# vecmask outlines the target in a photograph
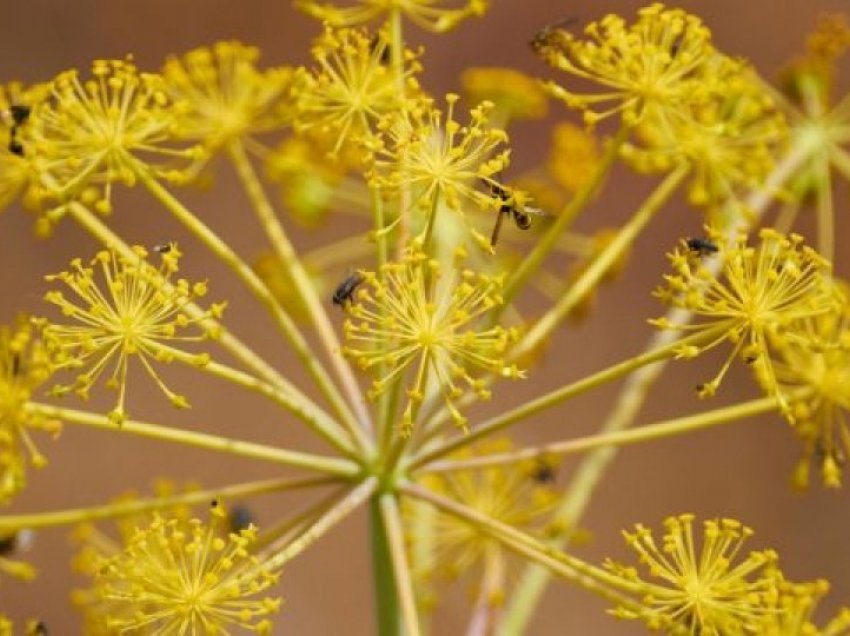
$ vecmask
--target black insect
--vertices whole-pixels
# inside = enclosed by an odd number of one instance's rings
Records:
[[[555,45],[558,37],[558,31],[577,25],[580,19],[576,16],[572,16],[564,19],[559,22],[545,26],[536,32],[529,43],[532,49],[539,54],[543,54],[549,48]]]
[[[544,459],[540,459],[534,469],[532,476],[534,481],[540,484],[550,484],[554,483],[557,477],[557,473],[555,467],[548,461]]]
[[[153,250],[155,252],[162,255],[167,254],[171,252],[173,248],[173,244],[169,242],[157,243],[159,244],[154,245]]]
[[[718,252],[719,249],[717,245],[708,239],[700,238],[690,238],[686,240],[686,244],[689,250],[700,256],[707,256]]]
[[[509,189],[494,182],[482,180],[489,188],[493,196],[501,201],[495,225],[491,237],[491,248],[496,245],[499,237],[503,220],[505,216],[512,217],[516,226],[521,230],[529,230],[532,224],[530,216],[546,216],[546,213],[541,210],[527,206],[519,205],[515,200]]]
[[[364,282],[363,276],[358,273],[353,273],[345,278],[337,287],[334,292],[332,298],[332,303],[343,308],[348,303],[353,302],[353,295],[359,285]]]
[[[220,503],[219,499],[216,498],[211,500],[209,505],[211,509],[215,509],[219,507]]]
[[[31,111],[30,107],[22,104],[16,104],[9,107],[8,114],[12,121],[10,132],[10,139],[8,145],[8,151],[17,156],[24,157],[24,147],[17,138],[18,129],[28,120]]]
[[[0,537],[0,556],[7,556],[17,552],[24,552],[30,549],[33,545],[35,538],[35,533],[29,529],[23,529]]]
[[[49,630],[47,624],[41,620],[37,620],[28,624],[27,633],[28,636],[49,636]]]
[[[10,105],[9,111],[14,127],[20,126],[26,123],[29,118],[32,109],[29,106],[21,104]]]
[[[231,532],[237,533],[250,527],[254,521],[254,516],[251,510],[245,506],[237,506],[232,509],[228,515],[228,524]]]

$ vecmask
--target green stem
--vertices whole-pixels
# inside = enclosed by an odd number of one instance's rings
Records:
[[[416,601],[413,591],[413,578],[407,560],[407,549],[404,539],[404,528],[396,497],[389,492],[372,498],[371,520],[372,526],[372,548],[375,582],[375,591],[378,608],[378,629],[380,634],[398,634],[399,610],[406,636],[419,636],[419,619],[416,612]],[[375,518],[375,505],[379,508],[380,518]],[[375,524],[381,524],[382,530],[376,531]],[[389,558],[390,572],[388,570],[385,558]],[[395,583],[395,588],[386,585],[391,581]]]
[[[256,459],[323,472],[344,477],[353,477],[361,471],[360,467],[351,461],[277,448],[249,442],[202,433],[129,420],[122,423],[120,429],[106,416],[78,410],[31,402],[27,404],[27,409],[32,412],[67,422],[114,432],[125,433],[221,452],[231,455]]]
[[[363,429],[368,431],[371,427],[371,421],[362,392],[350,366],[342,355],[340,344],[325,307],[319,299],[316,290],[276,214],[249,158],[242,144],[237,140],[230,144],[228,148],[231,160],[272,246],[296,288],[313,322],[314,328],[360,422],[360,426],[350,432],[357,437],[361,447],[368,448],[371,442],[363,434]]]
[[[593,174],[559,214],[554,222],[536,244],[529,255],[521,261],[519,266],[507,281],[503,291],[504,303],[501,307],[505,308],[510,304],[529,279],[541,266],[545,258],[557,243],[561,235],[585,208],[601,186],[614,164],[621,148],[629,136],[631,129],[624,125],[610,143]],[[496,319],[502,310],[497,310]]]
[[[339,478],[327,477],[313,477],[309,478],[265,480],[191,492],[165,497],[155,497],[95,506],[39,513],[0,516],[0,531],[5,532],[26,528],[36,529],[119,518],[181,505],[209,504],[213,500],[237,500],[252,496],[287,490],[316,487],[338,482]]]
[[[604,433],[532,447],[528,447],[516,452],[487,455],[465,460],[436,462],[427,466],[423,472],[427,473],[477,469],[541,458],[558,457],[604,447],[620,447],[670,437],[736,421],[778,409],[779,405],[776,397],[766,397],[728,407],[724,407],[701,413],[657,422],[629,430]]]
[[[458,449],[534,415],[555,406],[580,394],[618,378],[640,368],[674,356],[679,348],[713,338],[717,334],[717,330],[707,330],[656,348],[553,391],[494,417],[482,424],[474,427],[469,434],[455,438],[414,456],[410,462],[409,467],[418,468]]]
[[[532,350],[554,330],[561,322],[584,298],[610,269],[616,261],[646,227],[650,221],[677,189],[689,172],[689,166],[683,165],[669,174],[655,189],[630,219],[619,231],[615,237],[551,309],[544,314],[511,352],[514,359]]]
[[[213,361],[201,365],[197,364],[197,357],[174,348],[154,344],[152,348],[163,352],[172,358],[188,365],[247,389],[261,394],[292,413],[304,422],[318,435],[338,450],[355,459],[358,455],[335,421],[323,411],[314,405],[293,386],[283,391],[249,374]]]
[[[354,430],[358,424],[342,397],[293,321],[274,296],[252,269],[217,235],[155,179],[143,166],[137,166],[136,175],[155,199],[168,209],[179,221],[237,275],[255,296],[268,310],[294,350],[297,356],[315,382],[320,391],[333,407],[335,411],[347,424],[350,430]]]

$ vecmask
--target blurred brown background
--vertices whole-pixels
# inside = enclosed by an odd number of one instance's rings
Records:
[[[800,580],[824,576],[834,587],[824,607],[831,614],[839,603],[850,603],[850,554],[846,544],[850,522],[846,492],[825,492],[817,485],[801,496],[786,486],[799,449],[786,424],[772,417],[622,451],[583,523],[596,537],[580,554],[599,562],[605,555],[627,556],[618,531],[639,521],[656,526],[667,515],[688,511],[739,518],[758,530],[752,547],[776,547],[789,577]],[[4,0],[0,18],[0,78],[36,82],[72,66],[85,68],[92,58],[133,54],[141,67],[155,69],[166,55],[229,37],[262,46],[266,63],[306,63],[308,42],[320,27],[295,12],[285,0],[74,0]],[[275,476],[275,468],[123,436],[68,427],[58,442],[39,441],[51,464],[32,476],[29,487],[8,512],[34,511],[94,504],[134,486],[143,492],[157,475],[213,486]],[[522,400],[638,352],[651,333],[644,320],[662,311],[649,294],[665,267],[664,253],[678,238],[699,232],[700,220],[696,213],[674,202],[640,241],[626,276],[603,293],[590,322],[561,330],[533,381],[502,388],[487,411]],[[276,634],[371,634],[374,630],[365,516],[357,515],[288,567],[280,588],[287,601],[277,621]],[[412,42],[425,44],[425,85],[436,93],[455,88],[459,70],[470,65],[511,65],[533,72],[546,72],[525,43],[539,27],[575,15],[587,21],[612,10],[631,16],[639,1],[496,0],[490,14],[438,39],[411,27],[406,33]],[[168,372],[172,385],[193,400],[193,410],[176,414],[145,379],[131,384],[129,408],[139,418],[299,448],[323,449],[297,426],[261,400],[202,376]],[[783,63],[799,50],[819,11],[847,8],[846,0],[700,0],[681,4],[705,18],[722,50],[751,59],[764,75],[772,78]],[[0,320],[10,321],[18,311],[43,312],[41,275],[63,269],[72,256],[90,257],[96,245],[69,221],[62,224],[53,241],[39,242],[31,234],[32,218],[15,208],[0,215]],[[76,616],[69,610],[68,593],[72,583],[67,531],[41,531],[30,557],[42,569],[38,581],[28,585],[4,578],[0,592],[0,609],[16,619],[38,616],[60,635],[78,633]],[[209,260],[196,243],[183,240],[186,275],[211,279],[211,299],[230,299],[226,323],[286,369],[294,368],[267,318],[225,270]],[[531,633],[620,635],[642,633],[639,625],[618,623],[604,614],[605,603],[582,591],[558,583],[550,589]],[[712,405],[697,403],[692,389],[713,367],[680,364],[659,383],[641,417],[643,423],[757,395],[746,375],[733,373]],[[221,166],[214,191],[186,196],[192,207],[244,254],[254,254],[263,240],[226,166]],[[526,441],[561,438],[595,430],[617,388],[611,386],[518,428]],[[120,191],[112,224],[129,240],[146,245],[184,235],[143,193]],[[605,194],[581,222],[585,229],[622,222],[653,184],[619,172],[612,181],[623,184]],[[540,161],[546,148],[546,125],[531,124],[513,129],[514,163],[521,169]],[[461,584],[438,612],[435,633],[456,634],[465,626],[467,591]],[[255,503],[259,524],[270,523],[296,503],[288,497],[267,497]],[[300,246],[321,244],[329,235],[295,233]],[[839,250],[846,246],[847,217],[840,224]],[[838,268],[847,273],[846,251],[840,251]],[[553,119],[572,117],[555,104]],[[575,460],[571,460],[558,478],[563,482]],[[292,378],[305,387],[303,374]]]

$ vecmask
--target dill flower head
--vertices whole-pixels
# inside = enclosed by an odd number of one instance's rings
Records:
[[[540,55],[552,66],[579,78],[598,83],[603,87],[602,92],[585,94],[575,92],[550,81],[547,86],[552,95],[563,100],[570,107],[582,110],[586,121],[591,125],[603,118],[620,113],[625,124],[637,123],[650,113],[673,112],[706,82],[704,77],[698,77],[700,67],[714,52],[710,39],[710,33],[698,17],[677,9],[666,9],[662,4],[656,3],[639,11],[637,21],[629,26],[622,17],[611,14],[585,28],[586,39],[581,39],[561,28],[547,28],[536,37],[532,44]]]
[[[502,300],[499,295],[500,279],[463,268],[464,251],[460,249],[449,277],[441,277],[441,264],[413,248],[398,262],[386,263],[378,273],[360,272],[363,280],[348,306],[349,318],[345,321],[346,354],[365,369],[383,374],[374,381],[370,394],[374,397],[382,393],[397,379],[402,380],[410,369],[415,379],[408,385],[409,402],[402,425],[402,434],[410,434],[413,410],[424,398],[432,381],[442,394],[457,426],[466,427],[466,419],[452,403],[463,393],[464,384],[484,399],[491,395],[485,383],[473,375],[477,371],[493,372],[503,377],[518,378],[523,376],[516,366],[505,362],[505,351],[516,338],[516,332],[498,326],[482,327],[475,324]]]
[[[693,312],[694,320],[688,325],[673,324],[664,318],[650,321],[658,327],[689,333],[703,333],[704,341],[681,346],[678,357],[692,358],[727,341],[733,344],[732,350],[719,372],[712,380],[699,386],[701,396],[713,396],[733,360],[739,353],[743,360],[757,369],[786,411],[787,402],[776,381],[770,354],[771,344],[782,338],[800,337],[800,327],[805,319],[838,311],[839,297],[829,276],[830,264],[804,243],[802,237],[795,234],[783,235],[771,229],[762,229],[759,234],[760,244],[755,247],[748,245],[746,235],[740,234],[728,240],[710,230],[711,240],[706,242],[716,254],[707,254],[697,243],[684,241],[669,257],[675,273],[665,276],[666,285],[656,290],[655,295],[671,306]],[[708,265],[716,258],[721,265],[717,275]]]
[[[423,480],[428,488],[512,528],[541,539],[558,529],[559,523],[555,517],[558,498],[554,484],[538,478],[542,460],[527,460],[518,463],[427,475]],[[482,569],[498,579],[496,589],[489,589],[491,594],[504,594],[509,553],[502,544],[480,528],[449,514],[439,512],[425,525],[416,523],[417,516],[427,514],[424,504],[411,503],[406,509],[412,534],[409,538],[415,554],[420,542],[430,546],[427,554],[421,555],[416,567],[425,578],[435,575],[452,579],[476,568]],[[453,459],[463,460],[513,451],[515,446],[508,438],[484,440],[470,447],[465,447],[452,455]],[[416,536],[417,529],[428,536]],[[502,598],[490,598],[491,602],[499,602]]]
[[[464,70],[461,76],[461,83],[466,94],[472,103],[491,102],[495,105],[496,117],[505,122],[515,120],[538,119],[545,117],[548,111],[548,96],[538,81],[515,69],[499,67],[471,67]]]
[[[636,144],[623,146],[622,155],[638,172],[649,173],[669,170],[680,164],[691,165],[693,177],[688,193],[690,202],[698,206],[722,203],[760,186],[774,167],[776,153],[788,136],[788,129],[783,116],[753,70],[739,61],[717,56],[713,59],[714,73],[718,78],[718,88],[693,99],[674,114],[649,113],[638,128]]]
[[[55,350],[39,338],[31,321],[21,317],[15,326],[0,326],[0,503],[5,504],[23,489],[25,482],[26,455],[37,469],[46,465],[47,460],[37,448],[31,436],[33,431],[41,431],[56,436],[60,430],[60,423],[28,409],[27,405],[34,392],[48,380],[54,371],[59,360]]]
[[[776,380],[789,405],[787,416],[804,445],[803,455],[794,474],[794,484],[799,487],[807,487],[811,463],[820,464],[823,483],[831,487],[840,487],[844,461],[850,454],[850,314],[846,305],[843,314],[825,314],[806,321],[799,328],[802,338],[786,338],[777,345],[772,364]],[[757,372],[757,377],[769,392],[772,388],[771,378]]]
[[[233,41],[220,41],[209,47],[200,47],[190,51],[181,57],[170,57],[162,69],[163,89],[174,103],[180,104],[174,132],[180,138],[201,142],[213,151],[234,140],[278,129],[288,122],[290,111],[282,106],[292,85],[293,70],[283,67],[261,70],[256,66],[260,55],[259,49]]]
[[[463,125],[455,119],[455,106],[459,98],[455,93],[446,96],[447,108],[446,116],[429,101],[423,101],[420,107],[406,112],[399,117],[386,118],[384,124],[386,130],[383,142],[376,151],[372,176],[373,185],[394,192],[406,187],[413,188],[419,205],[426,208],[434,204],[435,197],[440,196],[449,208],[459,210],[464,199],[475,202],[483,209],[500,207],[502,201],[481,189],[481,181],[494,186],[500,186],[495,178],[508,164],[509,150],[502,148],[509,141],[506,132],[489,126],[489,118],[494,104],[485,101],[470,112],[470,124]]]
[[[189,406],[185,397],[170,391],[154,369],[152,362],[169,362],[178,356],[200,366],[208,364],[208,354],[190,355],[179,350],[182,344],[218,336],[202,324],[206,317],[220,317],[225,305],[214,305],[201,317],[189,317],[184,310],[185,306],[206,294],[206,283],[191,284],[184,279],[169,281],[178,268],[180,253],[175,244],[170,244],[161,255],[161,264],[157,269],[147,261],[147,251],[139,246],[133,247],[133,257],[125,257],[113,251],[100,251],[87,267],[79,258],[72,261],[70,270],[56,275],[46,276],[47,280],[64,283],[74,294],[70,299],[60,290],[49,291],[44,298],[74,322],[70,324],[49,323],[44,334],[67,355],[62,366],[78,371],[74,384],[54,387],[54,394],[62,395],[72,390],[83,397],[105,372],[110,374],[106,386],[118,390],[118,401],[110,416],[117,424],[126,419],[125,395],[130,358],[136,357],[147,372],[175,406],[185,408]],[[182,335],[182,330],[195,327],[195,335]]]
[[[750,552],[745,558],[740,555],[743,544],[754,532],[734,519],[705,520],[701,549],[694,536],[693,527],[694,515],[684,514],[664,520],[665,530],[660,546],[656,541],[651,530],[638,523],[634,532],[624,532],[627,543],[639,556],[640,563],[648,570],[649,578],[643,579],[637,569],[608,560],[605,564],[607,569],[644,595],[639,609],[620,607],[612,611],[617,617],[642,620],[651,628],[675,635],[698,634],[732,636],[762,632],[758,630],[768,610],[767,603],[775,594],[775,579],[768,574],[768,568],[778,559],[773,551]]]
[[[254,527],[224,535],[214,522],[204,523],[197,519],[165,518],[156,513],[150,523],[136,528],[119,553],[101,560],[90,595],[93,599],[92,613],[103,621],[101,627],[111,633],[125,633],[140,630],[172,634],[228,633],[229,628],[239,627],[258,633],[271,634],[273,624],[267,617],[279,610],[280,598],[254,598],[277,582],[278,576],[262,569],[250,550],[257,534]]]
[[[34,110],[32,118],[38,122],[25,144],[31,143],[41,160],[40,177],[45,187],[60,201],[77,196],[90,187],[103,188],[93,208],[102,213],[111,212],[111,190],[114,182],[132,186],[142,170],[158,178],[180,181],[185,178],[190,164],[202,154],[198,148],[181,147],[173,143],[179,110],[169,99],[161,76],[140,72],[130,61],[98,60],[92,64],[91,79],[81,80],[76,69],[62,73],[52,83],[51,96]]]
[[[363,24],[398,11],[424,29],[436,32],[444,32],[450,30],[463,20],[470,17],[483,15],[489,5],[489,0],[355,0],[347,6],[338,6],[313,0],[295,0],[295,6],[309,15],[335,26],[351,26]]]
[[[420,91],[414,74],[422,69],[414,53],[406,49],[403,53],[405,64],[403,79],[396,78],[388,62],[390,53],[386,28],[371,38],[364,30],[350,29],[336,29],[326,26],[324,33],[313,46],[312,54],[318,64],[316,70],[305,74],[299,87],[296,108],[296,128],[300,131],[315,130],[327,137],[336,138],[331,153],[335,157],[346,142],[362,142],[370,138],[377,123],[384,116],[403,108],[405,96],[399,89],[399,80],[404,83],[406,91],[412,95]]]

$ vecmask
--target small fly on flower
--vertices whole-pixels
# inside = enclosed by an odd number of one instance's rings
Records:
[[[701,238],[690,238],[686,240],[686,244],[689,250],[701,257],[708,256],[716,253],[720,250],[717,245],[709,239]]]
[[[24,156],[24,147],[17,138],[18,129],[28,120],[31,111],[30,107],[22,104],[12,104],[5,114],[7,118],[11,120],[10,131],[10,139],[8,145],[8,151],[20,157]]]
[[[504,216],[512,217],[518,229],[525,231],[531,228],[531,216],[545,217],[550,215],[539,209],[525,205],[516,200],[514,193],[508,187],[492,182],[482,180],[489,188],[493,197],[499,199],[501,203],[498,212],[496,222],[491,237],[491,247],[495,247],[498,241]]]
[[[557,471],[555,466],[547,459],[543,457],[540,457],[532,472],[532,478],[536,483],[544,485],[555,483],[557,476]]]
[[[580,20],[578,16],[570,16],[558,22],[544,26],[537,31],[529,42],[529,44],[534,52],[540,54],[548,48],[554,45],[556,38],[558,37],[557,32],[574,26],[578,24]]]
[[[364,280],[363,276],[358,273],[353,273],[348,276],[338,285],[333,294],[332,299],[333,304],[344,308],[349,303],[353,303],[353,294],[359,286]]]
[[[153,251],[158,254],[163,255],[167,254],[171,252],[174,246],[174,242],[161,242],[153,246]]]

